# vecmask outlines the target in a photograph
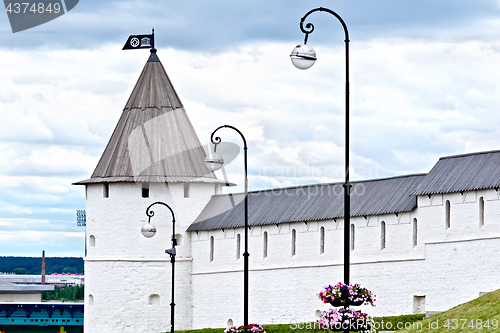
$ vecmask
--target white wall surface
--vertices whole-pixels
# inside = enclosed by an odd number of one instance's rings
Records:
[[[351,218],[351,223],[355,224],[355,249],[351,253],[351,283],[359,283],[373,291],[377,296],[376,307],[360,307],[374,316],[408,314],[414,311],[413,296],[425,296],[424,311],[442,311],[480,296],[479,292],[492,291],[500,288],[500,273],[494,268],[499,266],[500,259],[496,254],[500,246],[500,200],[495,189],[470,192],[418,197],[419,207],[409,213]],[[336,283],[343,280],[343,219],[336,220],[253,227],[249,238],[250,268],[250,321],[262,323],[282,323],[314,321],[316,310],[328,309],[316,296],[323,286]],[[243,253],[244,229],[221,230],[192,233],[193,273],[193,328],[210,327],[225,327],[230,318],[236,325],[243,322],[243,258],[236,259],[236,235],[241,234],[241,253]],[[445,223],[445,200],[451,201],[451,227],[447,229]],[[484,197],[485,222],[483,227],[479,222],[479,197]],[[325,227],[325,252],[320,254],[320,227]],[[381,225],[382,220],[386,225],[386,247],[381,249]],[[263,233],[268,232],[268,256],[263,258]],[[291,255],[292,229],[296,229],[296,255]],[[209,238],[214,236],[214,261],[209,261],[210,245]],[[413,244],[413,222],[415,218],[418,226],[417,245]],[[212,306],[218,304],[217,310]]]
[[[192,184],[189,198],[184,198],[183,184],[150,184],[151,198],[141,198],[140,184],[110,184],[109,199],[102,198],[102,185],[89,185],[87,192],[87,237],[95,236],[95,246],[89,247],[86,262],[86,303],[85,332],[106,329],[110,332],[156,332],[169,330],[170,276],[170,262],[164,250],[170,247],[171,217],[165,207],[157,207],[152,221],[158,229],[156,237],[145,239],[140,232],[148,205],[159,200],[172,204],[177,216],[177,233],[181,236],[176,265],[176,329],[212,327],[225,327],[230,319],[236,326],[243,323],[243,268],[244,228],[184,233],[186,229],[198,215],[214,193],[215,186],[210,184]],[[418,306],[423,311],[442,311],[477,297],[479,293],[500,289],[500,256],[500,195],[495,189],[469,192],[417,197],[418,208],[406,213],[351,218],[351,223],[355,225],[355,248],[351,253],[351,283],[359,283],[377,294],[376,307],[360,307],[373,316],[414,313],[414,295],[426,300]],[[325,285],[337,283],[343,279],[343,219],[251,227],[249,241],[250,278],[249,309],[250,321],[263,324],[314,321],[318,310],[329,308],[315,296]],[[479,223],[479,197],[484,198],[484,226]],[[450,201],[450,228],[445,227],[445,202]],[[381,248],[381,222],[386,224],[385,249]],[[323,226],[325,230],[324,254],[320,252],[320,231]],[[160,305],[148,304],[149,296],[158,294],[160,298]],[[413,220],[418,225],[417,246],[413,244]],[[296,231],[296,252],[292,257],[292,230]],[[267,257],[264,258],[264,232],[268,235]],[[210,238],[214,238],[213,261],[210,260]],[[241,238],[239,259],[236,250],[238,233]],[[90,306],[90,293],[94,304]]]
[[[87,215],[87,256],[85,260],[86,284],[85,294],[85,332],[92,333],[105,330],[109,332],[157,332],[170,330],[171,275],[170,257],[164,251],[171,247],[172,225],[172,216],[167,207],[158,204],[152,207],[155,214],[150,220],[157,228],[156,236],[146,239],[141,232],[142,225],[147,222],[146,209],[149,205],[157,201],[165,202],[172,208],[175,214],[178,241],[175,272],[176,329],[191,328],[192,309],[191,302],[191,256],[190,235],[184,231],[201,211],[215,191],[215,184],[190,184],[190,197],[184,198],[184,184],[149,183],[149,198],[142,198],[142,183],[109,183],[109,198],[103,198],[103,184],[87,185],[86,211]],[[150,295],[159,295],[160,304],[149,304]]]

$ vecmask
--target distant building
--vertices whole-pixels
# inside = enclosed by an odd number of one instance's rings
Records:
[[[158,231],[155,237],[147,239],[140,232],[147,206],[156,201],[166,202],[174,209],[177,221],[176,306],[176,329],[219,327],[243,323],[243,194],[221,195],[223,182],[204,166],[205,153],[184,108],[156,54],[152,53],[141,74],[107,146],[91,178],[76,183],[86,187],[87,238],[85,306],[85,332],[150,332],[169,331],[170,271],[169,256],[163,251],[171,246],[171,213],[160,207],[155,209],[154,223]],[[376,307],[362,309],[376,316],[442,311],[477,297],[482,293],[500,288],[500,182],[500,150],[441,158],[429,173],[353,182],[351,233],[351,281],[367,287],[377,295]],[[250,232],[250,321],[264,324],[314,321],[319,312],[328,308],[316,296],[323,286],[341,281],[343,276],[343,197],[341,184],[333,183],[249,192]]]
[[[85,278],[83,274],[53,274],[45,276],[45,284],[50,285],[71,285],[71,286],[84,284]],[[5,282],[7,283],[22,284],[31,284],[29,285],[38,284],[38,285],[42,284],[42,275],[26,275],[4,274],[0,274],[0,285]]]
[[[53,285],[34,285],[9,283],[4,279],[0,279],[0,332],[19,331],[19,326],[26,326],[33,327],[33,332],[38,332],[38,328],[58,327],[83,327],[84,303],[51,301],[52,302],[42,302],[41,295],[43,292],[55,290]],[[0,275],[0,277],[5,277],[5,275]]]
[[[43,285],[26,285],[4,284],[0,284],[0,302],[41,302],[41,293],[48,291],[53,291],[55,286]]]
[[[52,328],[55,333],[55,328],[62,332],[61,328],[65,329],[73,328],[72,332],[75,332],[74,328],[79,328],[80,333],[84,322],[84,303],[58,302],[0,302],[0,331],[7,332],[20,332],[20,326],[28,326],[33,329],[27,330],[23,329],[22,332],[40,332],[40,328]]]

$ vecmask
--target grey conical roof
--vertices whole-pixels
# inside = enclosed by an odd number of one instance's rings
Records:
[[[225,181],[218,180],[213,172],[208,170],[204,162],[206,155],[178,96],[164,68],[156,54],[153,50],[127,102],[117,125],[91,178],[74,184],[82,184],[108,182],[136,181],[147,182],[203,182],[222,183]]]

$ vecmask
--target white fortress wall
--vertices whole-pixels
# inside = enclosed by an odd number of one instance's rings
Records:
[[[445,310],[479,296],[479,292],[487,292],[500,288],[497,268],[500,263],[500,258],[496,254],[500,246],[500,200],[496,190],[482,190],[469,192],[417,197],[419,207],[408,213],[350,218],[355,227],[354,249],[351,253],[351,283],[359,283],[373,291],[377,296],[377,307],[360,307],[375,316]],[[262,323],[282,323],[311,321],[315,319],[316,311],[328,309],[316,296],[323,286],[343,281],[343,219],[324,221],[302,222],[252,227],[249,245],[250,261],[250,321]],[[243,265],[244,229],[191,232],[193,259],[193,328],[226,326],[230,318],[236,325],[243,322]],[[484,200],[484,225],[480,224],[480,197]],[[450,228],[446,224],[446,201],[450,201]],[[321,253],[321,227],[325,232],[324,253]],[[296,234],[295,255],[292,255],[292,229]],[[240,234],[240,257],[236,259],[237,234]],[[382,249],[382,222],[385,222],[385,247]],[[213,261],[210,260],[210,238],[213,237]],[[267,232],[267,257],[264,258],[264,240]],[[417,233],[416,244],[413,233],[415,220]]]

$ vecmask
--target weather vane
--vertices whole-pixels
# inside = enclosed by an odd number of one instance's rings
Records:
[[[130,35],[122,50],[138,49],[147,48],[154,49],[154,27],[152,30],[152,34],[146,35]]]

